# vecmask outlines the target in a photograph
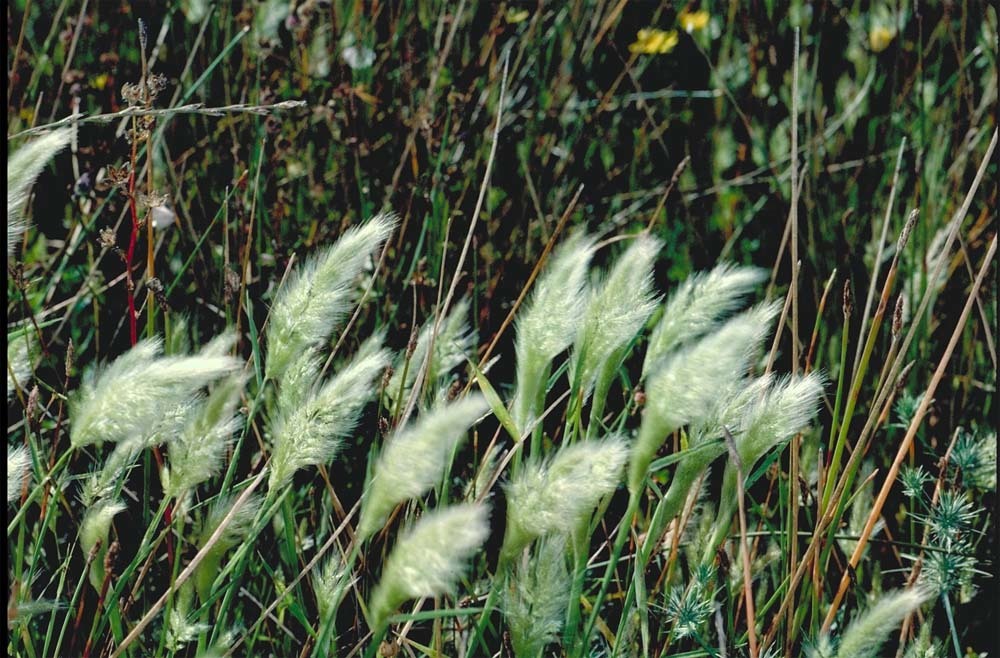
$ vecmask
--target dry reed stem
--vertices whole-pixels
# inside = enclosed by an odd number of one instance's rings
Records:
[[[926,414],[952,354],[965,329],[965,324],[996,251],[998,239],[994,236],[953,333],[928,386],[914,415],[871,511],[849,562],[851,568],[856,567],[884,505],[904,459]],[[845,572],[823,624],[823,633],[828,632],[841,602],[850,583],[849,572]]]
[[[727,427],[722,427],[730,459],[735,466],[737,473],[737,485],[736,489],[738,506],[738,514],[740,529],[740,549],[743,566],[743,587],[746,610],[747,627],[750,652],[751,658],[757,658],[759,653],[755,625],[755,608],[753,598],[750,555],[747,543],[747,532],[744,485],[742,461],[738,453],[734,439]]]
[[[123,654],[124,650],[138,638],[171,596],[179,590],[180,586],[192,576],[196,568],[214,546],[221,538],[227,527],[234,519],[238,510],[243,506],[263,480],[269,469],[263,468],[236,500],[233,505],[205,544],[192,559],[171,585],[151,607],[109,657],[117,658]]]
[[[483,179],[464,243],[443,303],[440,296],[442,288],[445,262],[443,251],[434,324],[427,351],[415,378],[413,386],[405,407],[398,421],[399,426],[405,424],[411,415],[429,374],[431,358],[434,352],[434,342],[440,330],[441,321],[446,315],[455,293],[467,257],[489,185],[498,145],[498,139],[502,121],[509,63],[509,53],[504,61],[495,124]],[[449,217],[444,239],[444,249],[446,249],[451,221]]]

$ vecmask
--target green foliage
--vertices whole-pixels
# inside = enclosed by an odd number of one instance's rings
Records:
[[[193,657],[277,655],[647,656],[835,656],[992,654],[996,612],[983,588],[995,563],[996,433],[996,265],[988,260],[995,236],[997,12],[989,3],[835,4],[507,3],[209,2],[176,0],[142,13],[126,4],[12,3],[8,70],[8,655]]]

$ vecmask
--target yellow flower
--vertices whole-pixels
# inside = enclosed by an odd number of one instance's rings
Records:
[[[685,31],[689,33],[702,30],[707,26],[711,15],[706,10],[689,11],[685,9],[679,13],[677,18],[678,22]]]
[[[665,54],[671,52],[677,45],[679,40],[676,30],[665,31],[653,28],[640,29],[637,35],[637,40],[633,43],[629,45],[629,51],[633,53],[644,54]]]
[[[871,50],[876,53],[884,51],[889,45],[895,37],[896,33],[894,29],[879,25],[872,28],[869,35],[869,42]]]
[[[509,8],[505,17],[506,22],[510,24],[514,24],[522,22],[530,16],[529,10],[521,9]]]
[[[94,77],[91,84],[94,89],[101,90],[105,89],[107,85],[109,78],[108,74],[103,73]]]

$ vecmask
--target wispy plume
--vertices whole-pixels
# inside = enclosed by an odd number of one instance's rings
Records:
[[[372,478],[363,499],[358,531],[360,539],[366,539],[379,529],[387,516],[396,505],[421,496],[441,481],[454,451],[464,438],[469,427],[489,409],[483,396],[475,395],[447,405],[442,405],[432,409],[388,439],[373,469]]]
[[[82,521],[79,534],[82,551],[85,556],[96,549],[95,559],[91,563],[89,578],[92,585],[95,589],[100,589],[105,575],[104,564],[104,558],[107,552],[109,535],[111,524],[115,516],[126,509],[119,501],[103,500],[90,507],[85,514]]]
[[[720,383],[742,379],[748,370],[751,360],[770,330],[771,323],[778,310],[777,304],[764,304],[756,307],[728,321],[718,330],[673,354],[657,367],[648,377],[646,394],[647,402],[638,438],[633,445],[629,469],[629,488],[634,494],[641,489],[649,464],[668,435],[684,425],[701,423],[708,418],[719,393]]]
[[[917,587],[904,590],[899,590],[882,595],[873,605],[863,612],[856,613],[853,619],[840,636],[840,641],[835,653],[830,650],[833,643],[829,636],[821,637],[818,647],[810,653],[815,658],[874,658],[883,644],[903,620],[930,598],[930,593]]]
[[[7,243],[8,259],[12,256],[19,240],[28,226],[23,216],[24,207],[33,184],[49,161],[70,142],[72,131],[71,127],[51,132],[21,147],[7,161]]]
[[[117,443],[138,435],[145,435],[162,421],[164,415],[192,400],[199,389],[214,380],[234,372],[239,366],[239,361],[227,356],[160,356],[162,343],[158,338],[141,342],[102,370],[90,371],[79,389],[71,399],[70,414],[72,421],[70,436],[73,447],[78,448],[104,441]]]
[[[476,333],[470,330],[467,318],[469,314],[470,304],[468,298],[464,298],[452,306],[451,312],[441,321],[438,334],[433,340],[433,355],[428,366],[427,380],[436,392],[435,398],[440,398],[442,390],[447,390],[447,375],[455,368],[465,363],[467,356],[475,345]],[[393,367],[393,374],[385,390],[389,399],[395,403],[400,397],[404,401],[408,399],[422,363],[426,359],[435,323],[431,318],[420,331],[412,353],[407,357],[406,350],[399,355]]]
[[[376,394],[376,380],[389,362],[389,352],[381,348],[382,336],[378,333],[362,346],[354,360],[314,393],[309,390],[319,373],[319,361],[314,353],[307,352],[290,370],[291,376],[285,380],[289,387],[289,392],[279,393],[279,409],[273,425],[273,449],[268,487],[273,490],[285,485],[297,470],[331,461],[339,450],[343,441],[355,428],[364,405]]]
[[[479,504],[463,504],[425,514],[412,528],[401,535],[386,561],[380,581],[371,596],[369,606],[371,626],[375,629],[383,628],[389,617],[402,603],[413,598],[441,596],[451,592],[466,569],[468,561],[479,549],[489,535],[488,508]]]
[[[556,536],[539,542],[530,556],[518,561],[505,597],[504,614],[510,633],[512,647],[517,658],[538,658],[548,644],[557,640],[563,625],[570,594],[570,575],[566,559],[567,554],[566,537]]]
[[[695,482],[715,459],[727,451],[723,441],[709,447],[710,441],[723,437],[723,428],[737,427],[749,407],[762,397],[774,379],[769,375],[754,379],[734,379],[722,387],[707,417],[699,423],[691,427],[688,436],[690,451],[680,459],[670,480],[670,485],[663,499],[663,518],[667,523],[680,512]]]
[[[587,520],[602,497],[614,491],[620,481],[621,475],[628,453],[624,440],[620,436],[613,435],[602,440],[584,440],[562,448],[549,461],[528,463],[506,487],[507,499],[507,523],[501,555],[509,559],[513,558],[534,539],[553,534],[569,534]]]
[[[32,362],[37,352],[37,341],[31,331],[24,329],[23,330],[7,334],[7,361],[8,367],[6,375],[7,387],[7,401],[12,398],[18,387],[24,391],[32,376]]]
[[[263,499],[254,493],[236,511],[233,518],[225,527],[219,539],[207,552],[203,560],[198,564],[193,575],[196,590],[202,602],[207,601],[211,593],[213,584],[220,571],[222,557],[246,538],[263,503]],[[202,524],[197,544],[199,549],[204,548],[223,520],[230,512],[237,499],[235,495],[220,497],[211,507]]]
[[[23,446],[14,448],[8,447],[7,456],[7,504],[14,502],[20,497],[23,486],[30,473],[29,469],[30,465],[30,458],[28,452]]]
[[[665,305],[662,316],[651,334],[643,366],[643,377],[647,375],[666,357],[674,350],[716,328],[720,320],[737,309],[745,296],[766,277],[766,272],[761,269],[723,264],[706,273],[695,274],[684,281],[670,297]]]
[[[652,267],[662,244],[658,240],[642,235],[619,257],[599,289],[591,295],[585,314],[573,346],[571,366],[571,376],[583,391],[589,391],[596,384],[595,400],[604,400],[601,389],[610,384],[614,372],[620,364],[629,343],[642,328],[655,308],[657,303],[653,288]]]
[[[165,466],[161,475],[166,495],[179,498],[216,474],[222,466],[227,447],[231,444],[234,434],[242,425],[242,418],[235,412],[244,386],[241,376],[230,376],[218,384],[202,403],[193,408],[177,437],[169,443],[168,452],[169,466]]]
[[[350,229],[329,248],[309,259],[291,275],[277,296],[271,311],[267,335],[267,354],[266,373],[269,378],[279,379],[298,356],[310,348],[319,346],[326,341],[348,312],[353,300],[352,287],[356,279],[374,253],[386,240],[395,226],[395,217],[389,214],[379,214],[364,224]]]
[[[512,415],[517,425],[523,432],[540,412],[540,400],[551,361],[571,345],[580,327],[588,298],[587,270],[594,251],[594,239],[581,232],[571,236],[554,253],[552,259],[539,277],[532,294],[517,318],[516,333],[517,385]]]
[[[739,427],[731,429],[740,459],[744,477],[748,477],[750,469],[765,454],[784,445],[797,433],[807,428],[817,411],[823,384],[822,376],[814,373],[799,377],[787,377],[775,383],[766,394],[750,404]],[[737,471],[732,461],[728,460],[725,468],[717,524],[709,550],[713,551],[722,541],[728,531],[736,503]]]

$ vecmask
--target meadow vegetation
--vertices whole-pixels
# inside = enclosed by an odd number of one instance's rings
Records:
[[[996,654],[996,634],[997,10],[987,2],[519,3],[314,0],[115,2],[19,0],[8,5],[7,559],[9,656],[46,656],[657,656],[964,657]]]

